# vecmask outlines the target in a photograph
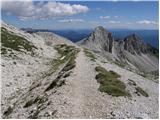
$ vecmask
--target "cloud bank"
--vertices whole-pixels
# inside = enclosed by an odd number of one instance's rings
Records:
[[[77,22],[75,23],[80,22],[81,23],[85,21],[82,19],[62,19],[64,20],[60,20],[57,22],[66,23],[71,22],[69,23],[73,22]]]
[[[101,16],[98,18],[103,19],[107,19],[111,17],[109,16]]]
[[[141,21],[137,21],[138,24],[149,25],[156,25],[159,24],[154,21],[144,20],[143,20]]]
[[[109,21],[109,23],[114,24],[119,24],[121,22],[119,21]]]
[[[80,13],[84,13],[88,11],[90,9],[86,6],[80,5],[79,4],[75,4],[71,5],[72,4],[67,4],[59,2],[52,1],[46,2],[40,2],[42,1],[36,2],[31,1],[33,0],[30,0],[26,1],[15,1],[17,2],[9,1],[3,1],[2,4],[2,11],[6,12],[8,14],[16,16],[21,20],[30,20],[37,19],[41,20],[48,19],[53,19],[57,17],[69,16],[72,15]]]

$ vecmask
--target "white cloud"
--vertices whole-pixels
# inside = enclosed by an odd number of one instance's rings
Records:
[[[106,19],[111,18],[116,19],[120,17],[121,16],[101,16],[98,18],[102,19]]]
[[[57,21],[63,23],[70,22],[84,22],[84,20],[82,19],[65,19]]]
[[[40,2],[35,3],[31,0],[26,0],[28,1],[15,1],[17,2],[9,1],[3,1],[2,4],[2,11],[4,11],[9,14],[16,16],[21,20],[42,19],[40,20],[47,19],[53,19],[57,17],[69,16],[72,15],[80,13],[84,13],[88,11],[90,9],[86,6],[81,5],[77,4],[73,4],[73,5],[53,1],[43,2],[38,1]]]
[[[140,21],[137,21],[137,24],[150,25],[157,25],[158,23],[154,21],[144,20]]]
[[[103,19],[107,19],[111,17],[109,16],[101,16],[98,18]]]
[[[119,16],[114,16],[114,18],[119,18]]]
[[[114,24],[119,24],[121,22],[119,21],[109,21],[109,23]]]

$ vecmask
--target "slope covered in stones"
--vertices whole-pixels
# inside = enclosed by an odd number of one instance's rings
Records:
[[[1,101],[2,113],[6,110],[10,102],[12,103],[14,101],[18,99],[21,95],[26,93],[27,90],[31,87],[35,80],[37,80],[43,77],[47,74],[52,73],[53,69],[52,66],[53,60],[55,65],[54,70],[57,66],[58,68],[58,63],[55,62],[57,57],[57,62],[59,58],[58,59],[57,52],[58,52],[54,47],[55,45],[60,44],[64,44],[68,43],[69,46],[72,43],[67,40],[57,35],[52,34],[50,35],[54,36],[54,40],[50,39],[47,41],[42,37],[39,35],[44,33],[37,33],[30,34],[20,30],[17,28],[11,25],[2,22],[1,33],[2,40],[1,41],[1,56],[2,80],[2,97]],[[45,33],[46,34],[45,38],[50,37],[49,33]],[[49,41],[53,44],[48,45],[48,41]]]
[[[6,48],[6,50],[10,49],[16,57],[2,54],[2,62],[1,66],[2,70],[2,101],[1,99],[2,107],[2,118],[30,118],[34,119],[41,118],[113,118],[117,119],[120,118],[158,118],[158,83],[152,81],[124,68],[119,66],[109,59],[109,57],[91,50],[78,46],[64,38],[51,33],[45,32],[31,33],[33,34],[26,33],[10,25],[4,23],[1,25],[5,28],[8,35],[13,35],[20,40],[28,41],[26,43],[32,46],[33,54],[32,54],[24,47],[20,47],[20,51],[10,48]],[[6,47],[3,43],[1,47]],[[113,51],[108,54],[112,55]]]

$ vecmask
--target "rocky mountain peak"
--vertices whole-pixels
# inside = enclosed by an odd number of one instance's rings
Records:
[[[128,36],[124,39],[124,49],[128,51],[132,54],[139,54],[140,55],[142,53],[147,53],[147,44],[145,44],[141,37],[140,38],[137,34],[133,34]]]
[[[100,26],[96,27],[93,33],[102,34],[112,34],[110,32],[106,30],[103,26]]]
[[[103,26],[99,26],[95,28],[95,31],[106,31],[106,30]]]
[[[124,40],[125,41],[129,40],[130,41],[143,41],[142,38],[135,33],[133,34],[132,34],[126,37]]]
[[[89,38],[86,38],[83,42],[82,40],[82,44],[95,51],[99,51],[104,50],[108,52],[112,52],[113,43],[114,39],[111,33],[106,30],[106,29],[101,26],[97,26],[99,27],[96,27],[94,31],[87,37]]]

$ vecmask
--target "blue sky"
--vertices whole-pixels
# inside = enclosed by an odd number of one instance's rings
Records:
[[[129,1],[116,2],[108,1],[87,1],[89,2],[79,1],[75,2],[71,1],[67,1],[53,2],[55,1],[35,2],[32,1],[28,2],[23,1],[19,3],[13,1],[9,3],[2,3],[2,20],[6,22],[16,26],[20,28],[27,28],[50,29],[88,29],[93,28],[100,25],[106,28],[110,29],[114,28],[115,29],[158,29],[158,17],[159,19],[158,12],[158,2],[154,1],[139,1],[135,2]]]

